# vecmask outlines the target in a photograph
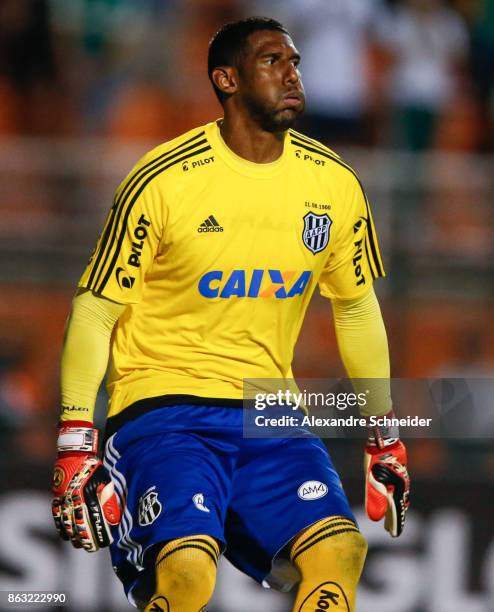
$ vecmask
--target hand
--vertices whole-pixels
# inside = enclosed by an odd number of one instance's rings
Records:
[[[52,503],[52,511],[56,527],[63,539],[70,540],[76,548],[83,548],[89,552],[95,552],[100,548],[108,546],[112,541],[110,525],[118,525],[121,514],[113,483],[101,461],[97,456],[98,432],[90,423],[73,421],[67,421],[61,426],[58,439],[58,457],[55,463],[52,488],[54,496]]]
[[[380,440],[381,444],[376,444],[377,436],[368,440],[365,450],[364,467],[366,475],[366,495],[365,504],[367,514],[372,521],[379,521],[385,516],[385,529],[394,537],[398,537],[403,531],[406,513],[410,504],[409,499],[410,481],[407,469],[407,456],[404,444],[398,439]]]

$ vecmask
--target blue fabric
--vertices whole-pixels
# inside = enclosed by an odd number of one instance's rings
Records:
[[[123,426],[106,444],[105,464],[115,482],[117,491],[126,508],[121,524],[113,529],[114,543],[110,546],[113,564],[127,591],[134,585],[146,565],[146,552],[161,542],[181,537],[203,534],[215,537],[226,545],[226,557],[242,571],[260,582],[270,573],[272,559],[301,530],[325,517],[339,515],[354,519],[340,481],[325,447],[319,439],[308,432],[302,437],[280,438],[243,438],[243,410],[229,407],[182,405],[154,410]],[[309,481],[318,481],[327,487],[326,493],[314,499],[302,499],[299,494],[300,486]]]

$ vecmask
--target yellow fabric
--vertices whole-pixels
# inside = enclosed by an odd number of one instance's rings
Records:
[[[238,157],[223,143],[217,123],[209,123],[151,151],[135,167],[119,187],[100,240],[78,285],[128,306],[117,325],[112,346],[109,379],[110,417],[140,399],[170,394],[189,394],[202,397],[242,399],[243,378],[291,378],[292,353],[310,297],[318,283],[322,294],[331,298],[355,298],[367,291],[374,278],[384,274],[367,200],[353,171],[330,149],[291,130],[286,133],[283,154],[276,162],[258,165]]]
[[[367,392],[367,404],[361,407],[361,413],[365,416],[387,414],[392,408],[390,385],[390,367],[387,337],[379,304],[373,288],[354,300],[332,300],[332,307],[336,334],[340,355],[348,375],[353,381],[357,392]]]
[[[213,593],[216,579],[216,568],[220,551],[215,539],[206,535],[200,535],[176,539],[168,543],[161,549],[156,561],[156,588],[155,593],[146,607],[145,612],[154,612],[161,610],[168,612],[199,612],[203,610],[209,601]]]
[[[363,567],[367,550],[366,541],[353,522],[344,517],[332,517],[320,521],[310,527],[297,539],[292,547],[291,556],[292,561],[300,573],[301,579],[293,610],[295,612],[311,612],[328,609],[335,612],[354,612],[357,588],[358,583]]]
[[[107,368],[111,334],[115,323],[126,307],[101,297],[97,297],[89,291],[83,291],[74,298],[70,315],[66,327],[61,364],[61,385],[62,403],[61,420],[81,420],[92,421],[96,396],[98,390]]]

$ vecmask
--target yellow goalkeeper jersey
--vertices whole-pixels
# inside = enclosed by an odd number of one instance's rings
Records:
[[[128,305],[116,326],[112,339],[109,379],[110,406],[108,416],[122,420],[154,406],[197,398],[209,403],[242,400],[243,378],[290,378],[294,348],[307,306],[317,284],[326,298],[355,298],[367,290],[375,278],[384,274],[369,205],[357,175],[336,154],[322,144],[292,130],[286,131],[283,153],[277,161],[265,164],[252,163],[236,155],[225,145],[216,121],[161,145],[143,157],[118,188],[102,234],[78,285],[110,299]]]

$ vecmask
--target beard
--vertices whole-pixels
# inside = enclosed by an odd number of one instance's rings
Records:
[[[263,130],[274,133],[279,132],[283,132],[292,127],[296,122],[304,110],[305,102],[303,101],[300,109],[288,108],[280,110],[253,96],[248,96],[244,99],[245,105],[251,115],[262,128]]]

